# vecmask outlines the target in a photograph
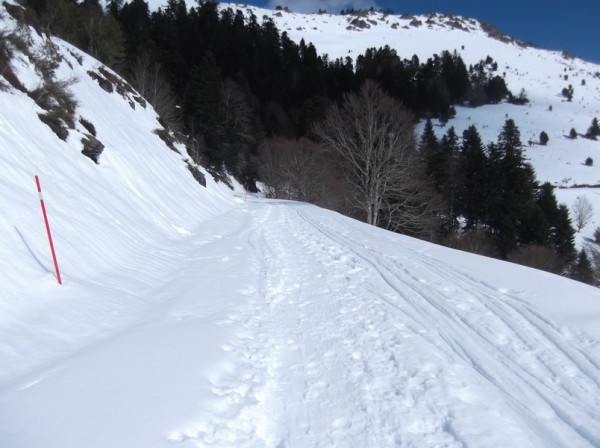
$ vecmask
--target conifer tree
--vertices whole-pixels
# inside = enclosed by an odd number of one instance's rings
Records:
[[[106,8],[107,8],[107,12],[111,14],[114,17],[118,19],[120,14],[120,12],[123,6],[123,1],[125,0],[108,0]]]
[[[440,153],[440,148],[438,139],[434,131],[432,122],[430,118],[427,118],[425,125],[419,144],[419,152],[425,165],[425,173],[432,178],[433,181],[438,157]]]
[[[558,255],[563,259],[565,264],[571,262],[576,255],[575,244],[575,232],[569,214],[569,210],[567,206],[563,204],[559,204],[558,211],[551,232],[551,237]]]
[[[593,118],[591,125],[586,134],[586,138],[596,140],[597,137],[600,136],[600,125],[597,118]]]
[[[494,185],[498,190],[494,196],[495,202],[492,212],[492,224],[497,232],[500,252],[504,258],[515,248],[520,239],[525,243],[529,243],[532,233],[531,225],[535,225],[535,217],[539,214],[530,208],[535,206],[534,202],[533,189],[536,185],[533,170],[530,165],[526,163],[522,153],[523,149],[520,137],[520,132],[512,119],[507,119],[499,136],[495,150],[498,154],[490,160],[498,159],[492,168],[496,171],[498,183]]]
[[[498,103],[506,97],[509,93],[508,89],[505,82],[504,78],[499,76],[495,76],[488,81],[484,88],[484,90],[487,96],[487,100],[492,103]]]
[[[109,6],[109,10],[114,17],[118,18],[122,28],[126,41],[127,60],[132,61],[139,57],[143,53],[148,53],[150,49],[149,44],[151,41],[150,30],[151,26],[149,8],[147,3],[143,0],[133,0],[125,4],[120,0],[112,0]]]
[[[201,64],[193,69],[187,89],[185,109],[189,127],[197,129],[204,138],[207,146],[207,156],[212,164],[218,167],[225,160],[219,148],[223,140],[221,96],[222,81],[221,73],[211,52],[206,52]]]
[[[486,216],[487,205],[488,183],[487,159],[481,138],[475,126],[473,125],[463,132],[463,140],[461,149],[462,155],[459,167],[459,173],[460,179],[459,183],[458,200],[459,213],[462,213],[466,219],[468,228],[476,227]]]
[[[460,148],[454,127],[451,127],[443,137],[440,143],[440,151],[438,163],[435,169],[435,176],[438,190],[441,194],[446,206],[448,212],[447,227],[446,231],[451,233],[457,224],[456,217],[457,192],[458,186],[458,170],[460,154]]]
[[[570,277],[575,280],[592,285],[595,282],[593,268],[592,270],[592,265],[584,249],[582,249],[579,253],[575,262],[572,268]]]
[[[452,103],[462,102],[466,97],[470,84],[468,72],[463,60],[456,52],[451,54],[447,51],[442,52],[441,75],[444,80],[450,94],[450,99]]]

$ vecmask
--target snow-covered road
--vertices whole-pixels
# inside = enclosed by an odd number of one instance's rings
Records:
[[[70,282],[56,317],[53,306],[22,313],[20,327],[35,326],[42,312],[48,321],[42,338],[8,325],[0,329],[4,348],[19,343],[20,351],[0,349],[0,448],[175,447],[591,447],[600,445],[600,297],[596,289],[544,273],[465,254],[396,235],[305,204],[253,199],[209,221],[183,239],[152,245],[115,269],[114,275]],[[80,320],[76,323],[64,318],[64,311]]]

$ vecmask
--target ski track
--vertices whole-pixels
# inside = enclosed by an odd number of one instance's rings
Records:
[[[510,293],[500,297],[497,290],[453,268],[408,248],[393,254],[393,246],[372,248],[357,239],[358,232],[343,231],[348,222],[308,212],[306,204],[272,203],[251,208],[253,222],[243,235],[255,254],[250,264],[261,280],[258,288],[247,287],[248,303],[222,324],[235,326],[235,338],[223,348],[234,362],[226,368],[216,369],[211,380],[214,398],[212,418],[175,435],[172,439],[193,446],[281,447],[356,447],[579,446],[600,446],[600,366],[585,354],[586,340],[560,331],[559,327]]]

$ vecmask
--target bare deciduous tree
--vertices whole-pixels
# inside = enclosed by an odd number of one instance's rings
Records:
[[[593,209],[591,204],[588,199],[584,196],[578,196],[575,201],[572,208],[574,220],[578,232],[587,225],[593,214]]]
[[[235,82],[228,78],[221,84],[220,109],[219,120],[217,124],[221,134],[220,144],[223,158],[227,166],[239,180],[246,181],[248,179],[242,179],[251,166],[257,145],[262,133],[256,118],[256,113],[251,104],[250,94],[246,92]]]
[[[83,28],[89,53],[93,56],[114,68],[121,64],[125,57],[125,41],[121,27],[115,18],[111,15],[97,14],[92,14],[84,23]]]
[[[332,192],[327,186],[326,169],[315,144],[306,139],[290,140],[278,138],[264,141],[259,148],[259,169],[260,179],[264,182],[266,195],[273,198],[298,200],[324,205],[326,197]]]
[[[425,222],[431,222],[432,212],[428,205],[427,188],[419,179],[419,159],[416,152],[414,133],[414,117],[405,107],[382,91],[378,84],[372,81],[366,81],[359,92],[345,95],[342,105],[332,105],[327,112],[324,121],[315,126],[314,131],[326,145],[339,153],[345,162],[348,181],[353,186],[351,199],[355,206],[362,210],[367,223],[386,227],[393,230],[401,231],[407,228],[422,229]]]
[[[600,286],[600,250],[595,245],[591,244],[586,244],[585,249],[591,261],[594,279],[594,283],[596,286]]]
[[[130,68],[130,77],[132,85],[154,108],[166,125],[173,130],[180,131],[182,127],[181,111],[177,103],[177,99],[159,64],[153,61],[149,55],[144,53],[137,58]]]

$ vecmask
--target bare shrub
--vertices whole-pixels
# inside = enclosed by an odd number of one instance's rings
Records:
[[[166,123],[168,127],[174,130],[180,130],[182,127],[182,119],[180,109],[177,104],[177,98],[160,65],[152,60],[148,54],[144,53],[137,58],[130,68],[130,78],[132,86],[147,100]]]
[[[63,59],[61,54],[59,52],[57,47],[50,38],[47,38],[44,43],[41,49],[33,54],[29,55],[37,71],[45,82],[51,82],[55,77],[55,73],[60,64]]]
[[[456,237],[453,243],[453,247],[460,250],[489,257],[498,258],[500,255],[497,248],[497,245],[493,239],[482,229],[476,228]]]
[[[185,146],[190,157],[197,164],[206,167],[208,164],[205,157],[206,147],[206,143],[202,135],[192,123],[187,130],[187,134],[177,133],[178,138],[180,139]]]
[[[104,14],[98,13],[92,15],[83,21],[83,29],[85,48],[88,53],[111,67],[117,67],[125,58],[125,41],[121,27],[118,22],[112,14]]]
[[[18,79],[11,66],[11,62],[14,56],[15,50],[19,50],[21,48],[22,44],[26,46],[16,33],[9,33],[0,29],[0,77],[4,78],[9,85],[5,84],[0,78],[0,90],[8,90],[9,86],[10,85],[22,92],[26,92],[27,90]]]
[[[75,98],[69,88],[76,80],[71,79],[69,80],[50,80],[45,82],[29,93],[31,98],[44,110],[50,110],[58,108],[62,109],[70,115],[68,122],[70,128],[74,128],[74,116],[77,105]]]
[[[4,77],[7,70],[11,70],[10,65],[13,55],[13,50],[7,37],[7,33],[0,29],[0,76]],[[0,82],[0,88],[4,87],[3,90],[6,90],[7,87]]]
[[[48,112],[38,115],[43,123],[48,125],[58,137],[65,141],[68,136],[68,128],[75,129],[75,116],[77,103],[73,95],[67,88],[74,82],[72,80],[60,81],[50,80],[41,85],[29,93],[29,96],[43,109]]]
[[[591,244],[586,244],[585,250],[590,260],[592,266],[593,278],[593,284],[596,286],[600,286],[600,249]]]
[[[535,245],[528,245],[516,251],[508,256],[508,261],[525,266],[557,274],[560,274],[563,268],[563,262],[553,249],[545,246]]]
[[[315,144],[306,139],[294,140],[276,138],[266,140],[259,146],[259,178],[265,185],[265,193],[267,197],[282,199],[290,199],[316,203],[325,196],[324,177],[324,167],[320,160]]]

